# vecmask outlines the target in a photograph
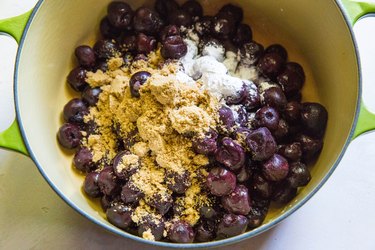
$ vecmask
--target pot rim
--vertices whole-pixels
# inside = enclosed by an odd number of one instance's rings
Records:
[[[18,96],[18,84],[19,64],[23,47],[27,33],[34,18],[40,8],[43,4],[45,0],[39,0],[34,8],[26,25],[20,41],[15,62],[14,81],[14,94],[16,117],[23,140],[31,158],[36,165],[41,174],[53,190],[71,207],[76,211],[91,221],[109,231],[122,237],[131,239],[141,243],[153,246],[165,247],[182,249],[193,248],[209,248],[223,246],[240,242],[258,235],[270,229],[288,217],[305,204],[325,183],[334,172],[344,155],[353,137],[356,125],[358,121],[362,92],[362,77],[361,66],[357,43],[354,37],[353,30],[349,16],[348,16],[342,3],[338,0],[334,0],[335,3],[344,19],[347,26],[348,27],[355,51],[358,68],[358,91],[355,114],[348,138],[345,142],[339,155],[335,162],[332,166],[329,171],[322,179],[316,187],[301,200],[290,209],[271,222],[237,236],[221,240],[202,243],[190,243],[186,244],[155,241],[150,241],[140,237],[112,227],[98,220],[78,207],[66,196],[60,191],[48,177],[39,163],[27,139],[22,120],[19,110],[20,110]]]

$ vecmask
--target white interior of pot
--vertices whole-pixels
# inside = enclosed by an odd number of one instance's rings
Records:
[[[83,44],[93,45],[98,33],[98,23],[105,14],[109,0],[102,1],[86,0],[75,1],[71,0],[59,1],[45,0],[41,6],[31,24],[23,45],[19,63],[17,97],[22,126],[26,135],[27,142],[36,161],[56,188],[77,207],[103,223],[110,225],[99,213],[99,209],[86,199],[81,191],[83,176],[77,174],[72,167],[72,153],[64,150],[57,144],[56,133],[63,122],[61,113],[64,105],[76,94],[66,85],[66,76],[75,64],[73,53],[76,46]],[[316,187],[331,168],[338,158],[348,136],[354,119],[358,90],[358,74],[355,54],[349,30],[334,1],[306,1],[302,3],[298,0],[250,0],[246,1],[231,1],[242,6],[245,13],[245,22],[251,25],[254,31],[254,39],[266,46],[275,43],[283,44],[288,50],[290,60],[302,63],[308,78],[303,91],[304,101],[318,101],[325,105],[329,113],[329,119],[323,152],[312,170],[313,179],[286,208],[273,209],[267,218],[266,223],[274,220],[294,206]],[[215,13],[222,5],[215,1],[202,0],[202,3],[209,14]],[[138,6],[144,1],[134,1],[133,8]]]

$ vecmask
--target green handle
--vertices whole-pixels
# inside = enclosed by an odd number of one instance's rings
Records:
[[[342,3],[350,20],[352,25],[354,25],[356,21],[363,16],[370,13],[375,13],[375,2],[370,2],[355,0],[341,0]]]
[[[0,32],[8,33],[10,35],[16,39],[17,43],[19,43],[21,39],[22,34],[31,14],[31,10],[19,16],[14,17],[2,20],[0,20]]]
[[[6,130],[0,133],[0,147],[3,148],[13,150],[21,153],[28,156],[28,152],[25,145],[20,132],[17,120],[15,120],[10,127]],[[24,30],[31,13],[31,11],[26,13],[19,16],[6,19],[0,21],[0,32],[6,33],[10,35],[19,43],[21,39],[22,34]]]
[[[375,13],[375,2],[369,2],[354,0],[341,0],[342,3],[350,20],[352,25],[353,25],[363,16],[370,13]],[[375,129],[375,115],[368,110],[362,100],[361,104],[359,116],[353,136],[353,139],[364,133]]]

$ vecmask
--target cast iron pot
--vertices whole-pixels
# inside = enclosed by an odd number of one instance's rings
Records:
[[[328,109],[329,118],[323,151],[312,170],[312,180],[290,203],[283,208],[271,210],[262,226],[238,236],[223,240],[196,244],[177,244],[161,242],[152,242],[127,233],[110,224],[84,196],[81,190],[83,177],[76,174],[71,168],[72,154],[62,149],[57,143],[56,134],[62,123],[61,112],[65,103],[75,95],[67,86],[65,78],[74,65],[73,52],[76,46],[83,44],[93,44],[97,37],[98,23],[105,14],[109,0],[68,0],[64,1],[40,0],[33,10],[21,16],[0,21],[0,30],[13,36],[19,43],[14,76],[14,94],[17,118],[10,128],[0,134],[0,147],[15,150],[31,157],[41,173],[54,190],[73,208],[92,221],[110,231],[123,237],[158,246],[181,248],[211,247],[234,243],[257,235],[276,225],[295,211],[314,195],[330,176],[342,157],[349,143],[357,136],[375,127],[375,117],[361,103],[361,78],[358,54],[352,32],[352,24],[362,16],[375,10],[375,4],[355,1],[318,0],[314,1],[302,0],[236,0],[231,3],[242,5],[245,13],[245,21],[253,26],[255,40],[265,45],[273,43],[282,43],[288,50],[291,60],[299,62],[305,67],[307,81],[303,91],[305,101],[320,101]],[[202,4],[209,13],[215,13],[225,2],[203,0]],[[145,1],[127,1],[135,8],[142,5]]]

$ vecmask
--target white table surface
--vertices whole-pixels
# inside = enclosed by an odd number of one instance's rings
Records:
[[[375,249],[374,229],[375,225],[375,133],[369,133],[356,139],[349,147],[345,156],[332,176],[323,188],[304,206],[276,227],[257,237],[223,249],[263,249],[292,250],[327,249],[331,250],[340,249],[352,249],[371,250]],[[0,150],[0,249],[152,249],[140,244],[111,234],[81,216],[61,200],[48,185],[39,173],[33,162],[28,158],[12,152]],[[11,96],[13,65],[17,44],[8,37],[0,36],[0,131],[8,126],[12,121],[14,116]],[[357,24],[355,29],[362,56],[365,89],[364,94],[364,99],[368,106],[375,111],[375,91],[375,72],[372,68],[375,64],[375,49],[371,48],[375,43],[375,18],[369,18]],[[0,0],[0,19],[20,14],[32,8],[37,0]]]

